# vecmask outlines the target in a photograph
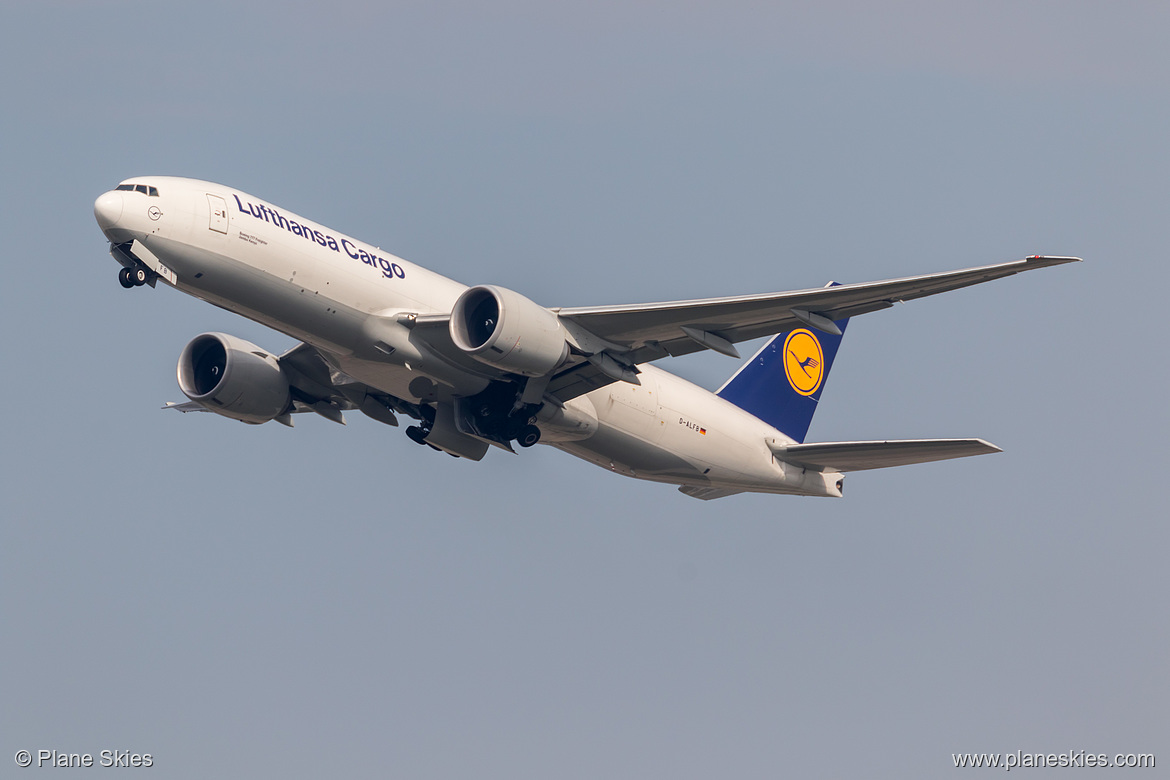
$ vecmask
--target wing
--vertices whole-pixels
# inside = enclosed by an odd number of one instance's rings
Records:
[[[625,357],[635,364],[671,355],[675,356],[779,333],[804,325],[823,329],[837,320],[887,308],[895,303],[933,295],[1043,267],[1079,261],[1079,258],[1034,256],[1022,260],[962,270],[874,282],[768,294],[659,303],[556,309],[563,320],[570,320],[597,337],[627,348]],[[704,337],[716,337],[703,344]]]
[[[801,325],[836,333],[833,321],[887,308],[894,304],[965,287],[1031,270],[1076,261],[1080,258],[1035,256],[1022,260],[955,271],[874,282],[776,293],[656,303],[590,307],[554,308],[569,337],[572,353],[551,375],[545,392],[562,402],[617,381],[637,382],[638,364],[708,349],[738,357],[734,343],[787,331]],[[450,312],[408,314],[405,321],[430,351],[462,369],[493,379],[509,378],[506,374],[476,361],[456,348],[449,335]]]
[[[770,448],[777,458],[789,463],[818,471],[833,471],[844,472],[884,468],[1000,452],[1000,448],[981,439],[927,439],[919,440],[834,442],[799,444],[769,443]]]
[[[837,285],[822,288],[778,293],[660,303],[554,309],[571,332],[582,332],[611,346],[604,351],[573,362],[557,371],[547,390],[563,401],[619,380],[633,381],[629,373],[637,364],[708,349],[739,357],[732,344],[805,326],[835,333],[833,321],[887,308],[896,303],[945,292],[1039,268],[1080,261],[1073,257],[1033,256],[1022,260],[949,272],[859,284]]]

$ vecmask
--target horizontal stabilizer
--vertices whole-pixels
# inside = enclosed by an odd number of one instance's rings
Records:
[[[835,471],[844,472],[892,467],[1000,452],[999,448],[981,439],[923,439],[917,440],[834,442],[797,444],[768,443],[777,458],[791,464],[818,471]]]

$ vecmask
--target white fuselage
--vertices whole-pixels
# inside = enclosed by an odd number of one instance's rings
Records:
[[[458,397],[481,392],[488,380],[436,355],[412,339],[411,331],[397,320],[401,314],[449,313],[466,286],[353,238],[225,186],[185,178],[151,177],[131,179],[157,187],[157,197],[131,191],[110,191],[99,198],[94,208],[105,235],[115,244],[138,239],[164,267],[151,269],[177,289],[249,318],[316,347],[343,373],[383,392],[418,403],[410,382],[424,376]],[[547,403],[538,418],[542,441],[607,469],[636,478],[698,487],[814,495],[839,495],[838,474],[809,471],[776,460],[768,444],[791,442],[783,433],[712,393],[652,365],[642,365],[639,385],[617,382],[566,402],[563,411]]]

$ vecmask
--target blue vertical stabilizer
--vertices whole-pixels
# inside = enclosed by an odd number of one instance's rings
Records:
[[[834,335],[812,328],[799,328],[775,336],[734,374],[716,394],[771,425],[798,442],[804,441],[848,322],[847,318],[834,322],[843,335]]]

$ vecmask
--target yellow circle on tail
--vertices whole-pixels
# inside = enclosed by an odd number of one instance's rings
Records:
[[[824,372],[824,359],[822,346],[817,338],[809,329],[798,329],[789,333],[783,345],[784,354],[783,358],[786,376],[792,388],[800,395],[809,396],[816,392],[820,386]]]

